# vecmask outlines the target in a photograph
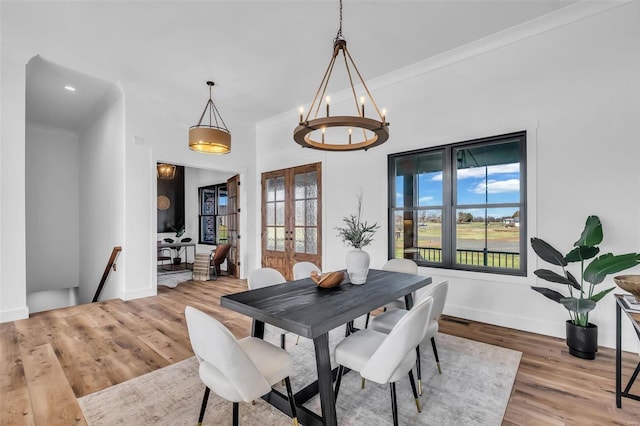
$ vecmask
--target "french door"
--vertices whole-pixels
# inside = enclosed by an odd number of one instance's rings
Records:
[[[240,264],[239,257],[240,243],[239,214],[240,210],[239,193],[239,186],[240,184],[239,175],[236,175],[227,180],[227,228],[227,242],[231,245],[227,259],[227,266],[229,275],[240,278]]]
[[[292,268],[295,263],[302,261],[309,261],[322,268],[321,255],[322,251],[321,188],[321,162],[296,167],[262,173],[262,266],[274,268],[282,273],[288,280],[293,279]]]

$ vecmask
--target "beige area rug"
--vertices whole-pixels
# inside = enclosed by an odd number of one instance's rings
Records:
[[[421,398],[422,414],[417,413],[408,378],[397,382],[399,420],[402,425],[500,425],[507,405],[521,356],[519,352],[444,334],[436,336],[443,373],[438,374],[430,345],[424,345],[422,352],[422,363],[424,393]],[[89,425],[196,425],[204,388],[198,376],[196,358],[189,359],[83,397],[78,400]],[[338,424],[343,425],[375,425],[392,424],[389,387],[367,382],[365,390],[360,389],[360,375],[352,372],[344,376],[337,404]],[[303,338],[295,345],[295,336],[287,335],[287,349],[296,360],[296,377],[292,378],[294,393],[316,377],[315,361],[312,341]],[[290,425],[291,421],[287,416],[262,400],[258,400],[256,405],[240,404],[240,424],[245,425]],[[232,405],[211,392],[203,425],[230,424]],[[331,331],[330,342],[332,347],[344,337],[344,330]],[[318,396],[304,404],[308,408],[320,413]],[[279,336],[267,331],[266,340],[279,345]]]

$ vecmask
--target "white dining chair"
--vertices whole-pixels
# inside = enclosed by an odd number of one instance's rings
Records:
[[[433,297],[433,305],[424,340],[430,339],[439,374],[442,374],[435,338],[439,328],[438,322],[443,311],[446,300],[449,285],[448,281],[443,281],[433,285],[429,285],[418,292],[418,298],[423,299],[429,297]],[[384,333],[389,333],[400,320],[406,315],[407,311],[403,309],[389,310],[375,317],[371,322],[371,329]],[[422,394],[420,350],[419,345],[416,347],[417,359],[417,365],[418,385],[420,396]]]
[[[336,379],[335,392],[336,401],[338,395],[342,376],[345,368],[359,372],[362,378],[381,384],[390,384],[393,421],[395,426],[398,426],[398,419],[396,389],[395,382],[408,374],[418,413],[421,409],[412,370],[416,360],[415,348],[424,337],[433,302],[432,298],[428,297],[421,300],[400,320],[388,335],[371,329],[361,329],[348,336],[337,345],[335,351],[335,359],[339,367]]]
[[[382,270],[417,275],[418,273],[418,266],[413,260],[407,259],[390,259],[383,265]],[[383,307],[384,311],[391,309],[404,309],[406,306],[404,297],[401,297],[384,305]],[[365,322],[365,328],[367,328],[370,320],[370,313],[368,313]],[[415,292],[411,294],[415,303]]]
[[[305,261],[303,262],[297,262],[293,267],[293,276],[294,280],[297,280],[310,277],[313,271],[318,272],[320,275],[321,271],[314,263]]]
[[[283,275],[278,271],[272,268],[258,268],[249,272],[247,280],[249,290],[253,290],[287,282]],[[276,327],[275,328],[281,337],[281,348],[286,349],[286,331]]]
[[[221,397],[233,403],[233,425],[237,426],[239,421],[239,402],[250,402],[270,392],[273,385],[284,380],[286,387],[294,426],[298,425],[296,408],[289,377],[294,374],[293,358],[289,353],[259,338],[249,337],[237,340],[226,327],[212,317],[188,305],[185,310],[187,326],[192,348],[199,363],[199,377],[205,385],[205,391],[198,420],[198,425],[202,424],[209,396],[211,390]]]

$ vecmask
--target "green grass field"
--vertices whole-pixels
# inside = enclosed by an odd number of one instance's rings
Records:
[[[485,227],[483,222],[459,223],[456,228],[457,245],[458,249],[456,263],[466,265],[484,265],[484,253],[472,252],[478,250],[484,250],[486,237],[488,251],[487,258],[487,265],[492,266],[513,269],[520,269],[519,254],[515,256],[495,253],[491,251],[515,253],[519,252],[519,228],[513,227],[506,227],[501,223],[490,223],[485,236]],[[440,249],[442,231],[440,223],[430,222],[425,226],[418,227],[418,235],[417,248],[431,248]],[[396,258],[404,258],[404,244],[401,233],[397,233],[395,242],[396,252]],[[440,254],[434,250],[420,250],[421,259],[438,262]]]

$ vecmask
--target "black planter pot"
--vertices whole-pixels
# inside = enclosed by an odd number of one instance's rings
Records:
[[[176,265],[180,265],[181,263],[181,257],[176,257],[174,258],[173,259],[173,264]]]
[[[566,340],[570,354],[579,358],[591,360],[595,359],[595,355],[598,349],[598,327],[590,322],[587,327],[583,327],[575,325],[568,319],[566,322]]]

